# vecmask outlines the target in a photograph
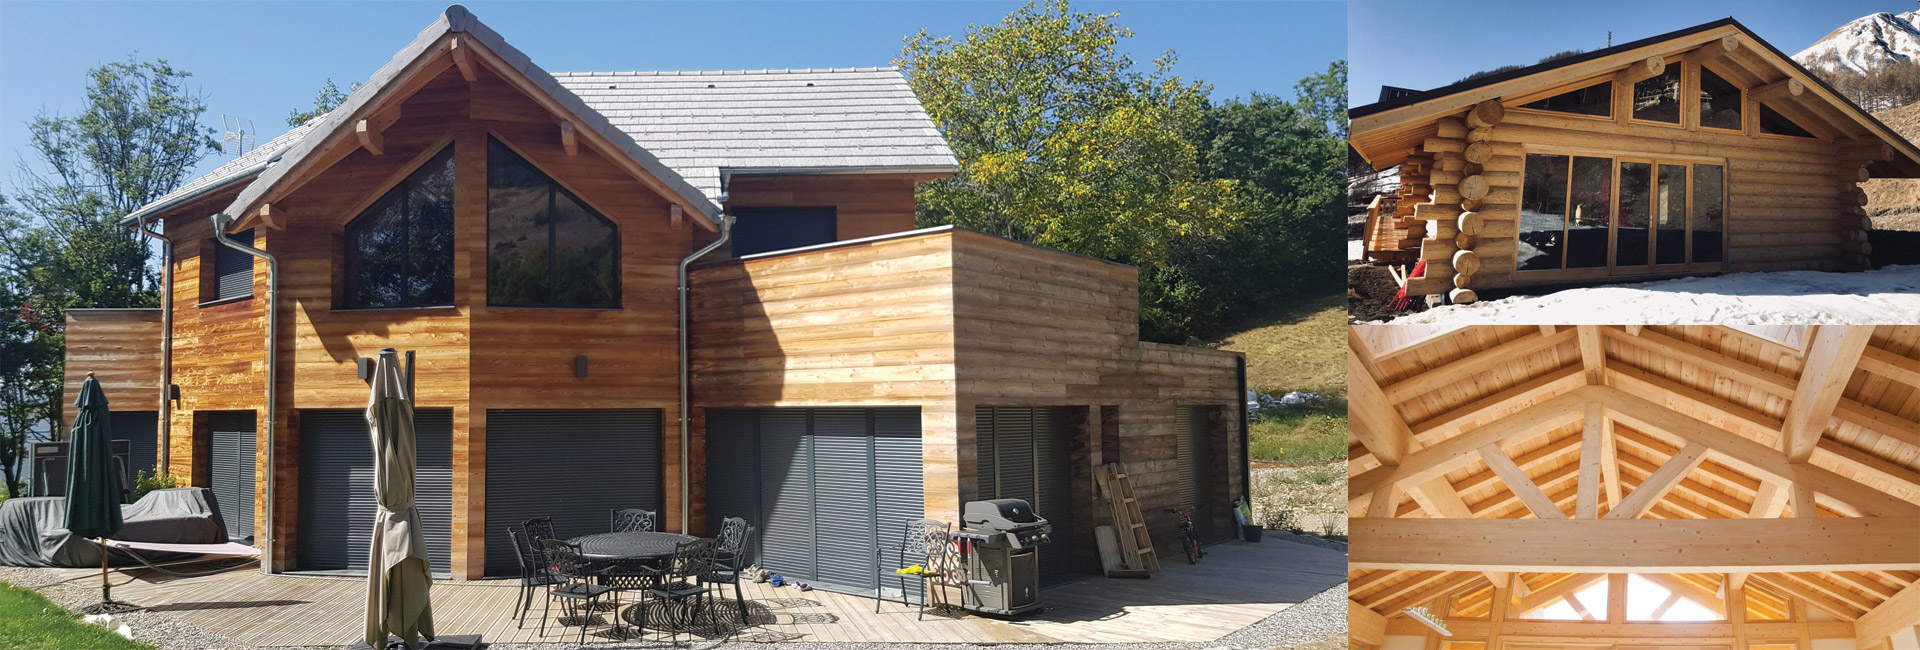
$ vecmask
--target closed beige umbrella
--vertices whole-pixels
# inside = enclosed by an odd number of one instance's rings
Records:
[[[374,452],[375,497],[379,505],[371,539],[365,643],[372,648],[383,648],[390,633],[403,639],[410,648],[419,647],[421,638],[434,639],[430,594],[430,565],[420,516],[415,505],[416,459],[413,408],[396,352],[391,348],[382,349],[374,370],[367,414]]]

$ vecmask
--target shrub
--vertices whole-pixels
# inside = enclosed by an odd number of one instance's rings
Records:
[[[137,473],[133,489],[132,500],[137,501],[148,493],[160,489],[180,487],[179,481],[175,477],[163,470],[143,470]]]

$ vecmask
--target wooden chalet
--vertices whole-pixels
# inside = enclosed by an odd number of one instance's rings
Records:
[[[828,590],[872,593],[875,550],[912,518],[956,519],[966,500],[1024,497],[1057,527],[1041,566],[1050,576],[1097,569],[1093,527],[1109,519],[1090,478],[1096,465],[1125,461],[1158,540],[1171,545],[1175,523],[1161,508],[1202,503],[1206,535],[1229,535],[1229,499],[1245,492],[1242,358],[1231,353],[1139,341],[1136,269],[956,228],[914,229],[914,184],[954,173],[956,159],[896,69],[547,73],[460,6],[452,6],[339,107],[127,217],[171,241],[167,310],[73,312],[68,324],[70,391],[89,370],[103,379],[117,418],[159,420],[157,463],[194,485],[213,488],[232,535],[264,547],[270,572],[351,572],[364,565],[372,512],[362,364],[387,346],[414,353],[421,509],[435,571],[462,579],[517,575],[508,526],[550,515],[562,537],[607,530],[609,508],[656,508],[663,529],[707,534],[727,515],[756,524],[763,566]],[[682,263],[691,286],[680,309]]]
[[[1358,648],[1542,649],[1567,647],[1880,650],[1913,647],[1920,616],[1920,326],[1354,327],[1350,354],[1350,647]]]
[[[1871,178],[1920,177],[1920,150],[1730,17],[1703,25],[1417,93],[1405,93],[1351,110],[1351,145],[1376,169],[1399,168],[1399,191],[1371,208],[1363,235],[1367,259],[1426,267],[1407,282],[1409,295],[1446,294],[1457,303],[1476,300],[1475,290],[1747,271],[1864,269],[1871,251],[1860,183]]]

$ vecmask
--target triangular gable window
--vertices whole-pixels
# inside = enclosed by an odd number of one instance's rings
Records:
[[[1575,114],[1606,117],[1611,115],[1611,105],[1612,85],[1611,81],[1603,81],[1592,85],[1532,102],[1521,106],[1523,108]]]
[[[1816,136],[1789,118],[1768,106],[1764,103],[1760,103],[1759,108],[1760,123],[1759,128],[1761,133],[1767,134],[1806,138],[1815,138]]]
[[[450,144],[346,225],[341,308],[395,308],[451,305],[453,301],[453,256],[454,182],[453,148]]]

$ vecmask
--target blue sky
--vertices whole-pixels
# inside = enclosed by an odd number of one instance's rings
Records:
[[[1849,21],[1876,12],[1907,12],[1920,7],[1908,0],[1861,1],[1857,0],[1615,0],[1583,3],[1531,0],[1480,0],[1444,3],[1416,0],[1353,0],[1349,5],[1349,38],[1351,47],[1350,107],[1375,102],[1381,85],[1426,89],[1447,85],[1475,71],[1513,64],[1533,64],[1546,55],[1574,48],[1589,50],[1605,48],[1609,29],[1616,45],[1731,16],[1790,56]]]
[[[446,2],[27,2],[0,0],[0,149],[12,163],[26,153],[26,124],[43,108],[72,115],[83,104],[86,69],[136,53],[143,59],[163,59],[194,74],[192,82],[208,97],[206,123],[219,129],[222,113],[251,118],[263,140],[283,132],[288,111],[309,108],[317,89],[329,76],[342,86],[367,77],[436,17]],[[697,3],[465,2],[468,8],[544,68],[554,70],[786,68],[887,65],[899,51],[904,37],[923,28],[933,35],[962,35],[969,24],[996,23],[1020,2],[721,2]],[[1345,4],[1337,1],[1163,3],[1104,1],[1075,2],[1076,11],[1117,12],[1137,36],[1123,46],[1142,65],[1170,47],[1180,55],[1179,74],[1213,82],[1217,99],[1261,91],[1290,96],[1295,82],[1346,55]],[[12,187],[11,163],[0,176],[0,187]],[[217,166],[223,158],[209,155],[200,169]]]

